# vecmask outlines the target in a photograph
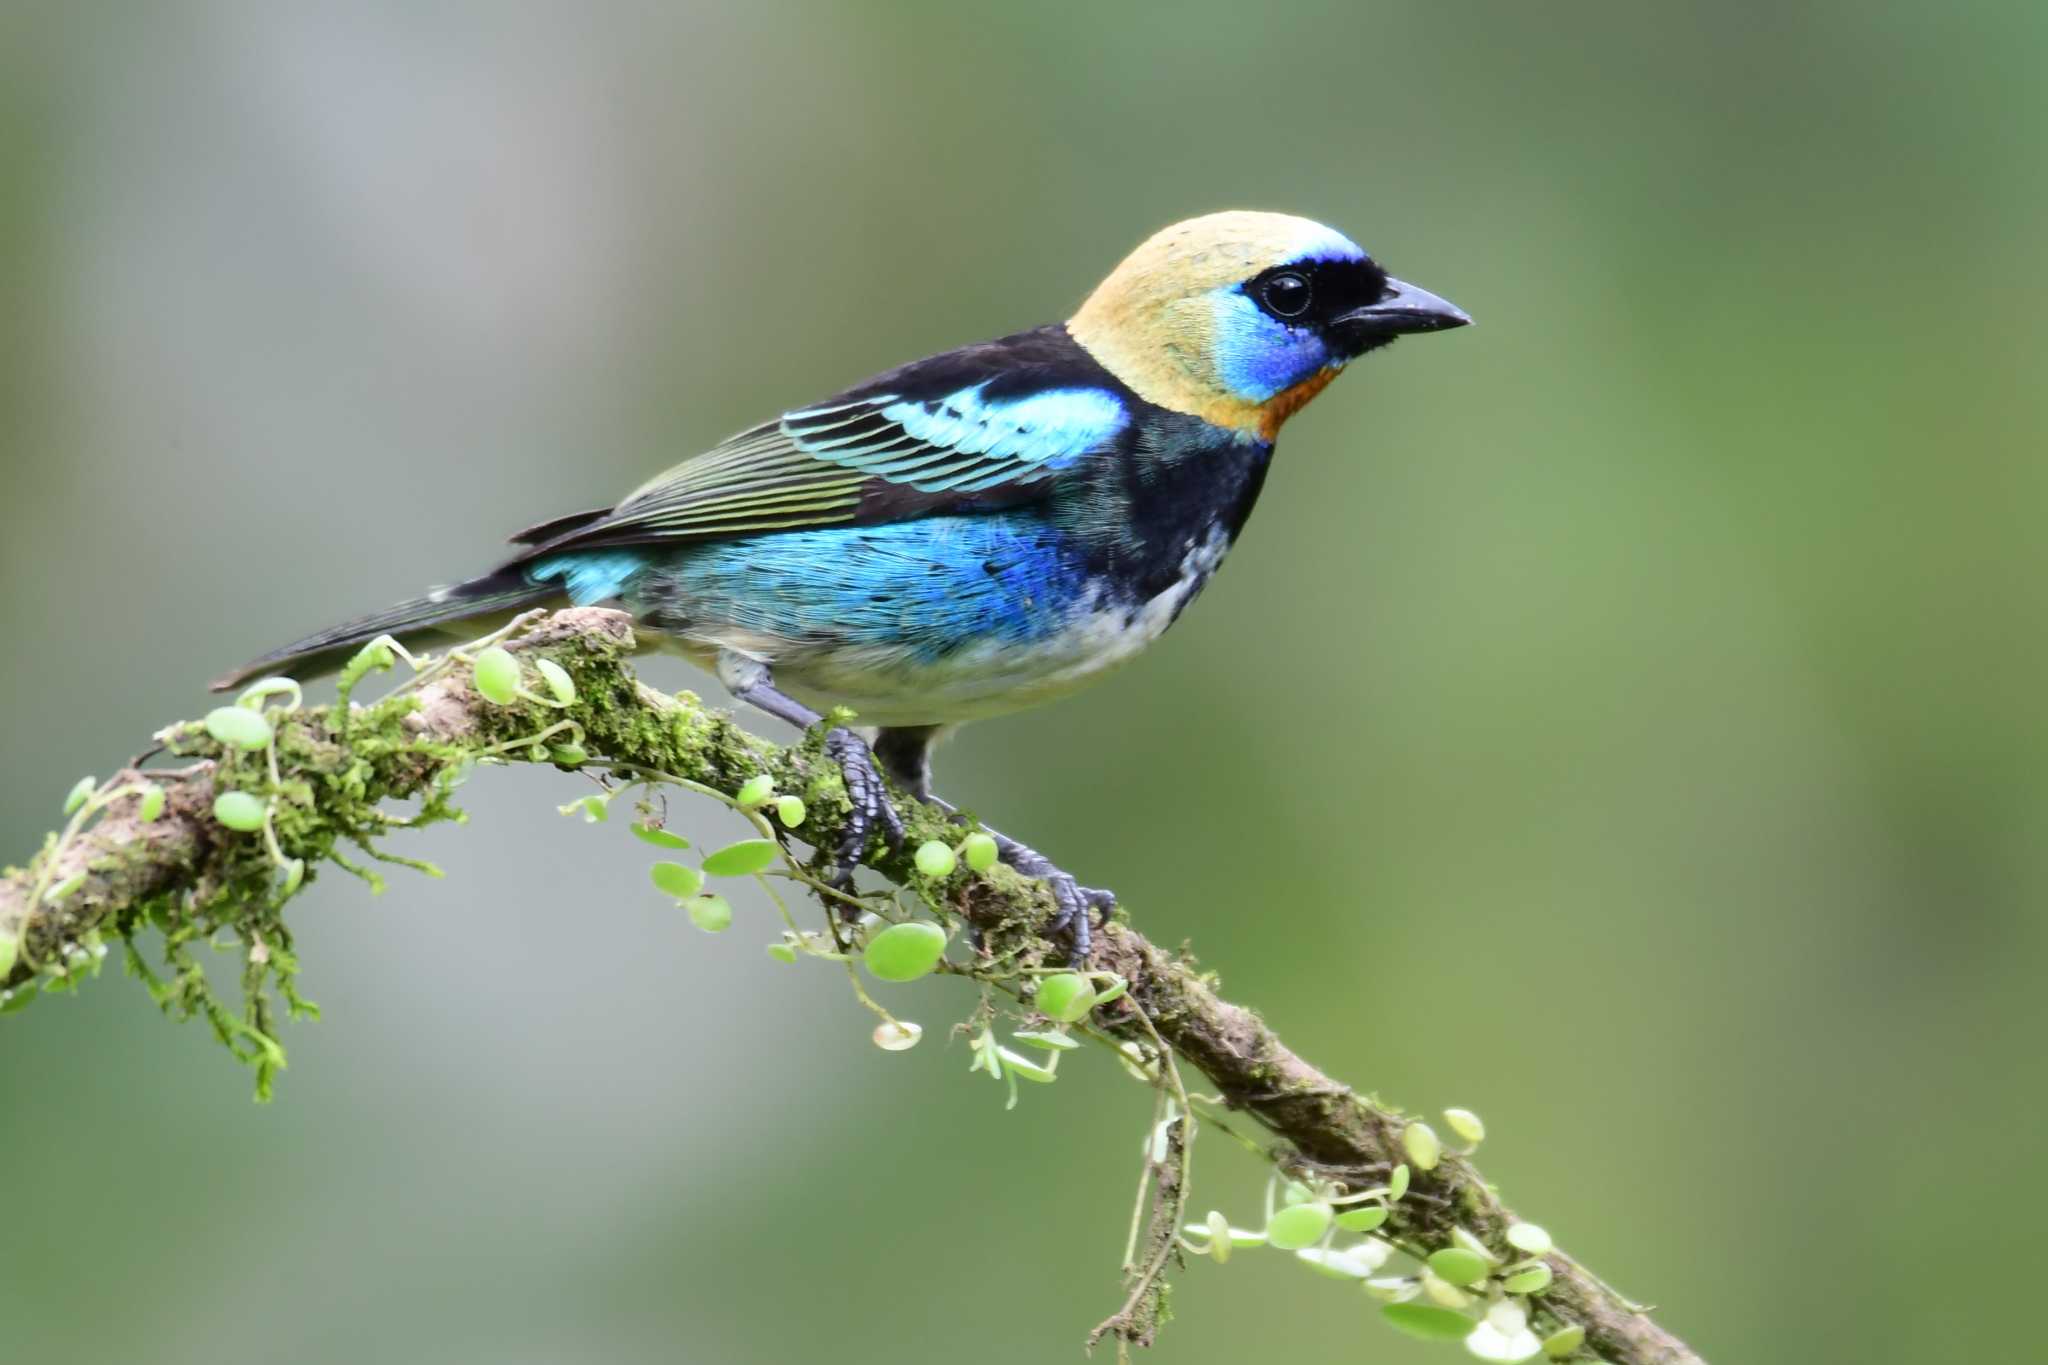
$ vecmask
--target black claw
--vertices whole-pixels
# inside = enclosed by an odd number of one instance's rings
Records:
[[[1100,914],[1103,923],[1107,924],[1117,905],[1115,894],[1107,890],[1080,886],[1068,874],[1057,873],[1047,879],[1060,909],[1049,927],[1051,933],[1070,928],[1072,935],[1069,965],[1078,968],[1084,966],[1091,954],[1093,931],[1091,915]]]
[[[1045,879],[1054,896],[1058,911],[1048,926],[1048,933],[1055,935],[1064,931],[1070,932],[1072,937],[1069,959],[1069,966],[1080,967],[1086,963],[1092,947],[1092,932],[1090,908],[1073,878],[1062,872]]]
[[[825,753],[840,765],[851,809],[834,853],[835,869],[832,882],[842,888],[851,885],[854,869],[865,853],[870,837],[878,827],[891,847],[900,845],[906,835],[901,820],[888,799],[886,787],[876,767],[869,746],[852,730],[839,726],[828,733],[824,745]]]
[[[1054,897],[1057,912],[1047,927],[1048,934],[1070,933],[1069,965],[1076,968],[1085,966],[1092,949],[1093,928],[1090,912],[1100,912],[1105,924],[1117,905],[1113,892],[1080,886],[1077,881],[1034,850],[1008,840],[1002,850],[1003,859],[1022,874],[1044,882]]]

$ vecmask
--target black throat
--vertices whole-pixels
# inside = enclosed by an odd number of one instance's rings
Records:
[[[1090,566],[1140,603],[1177,586],[1192,571],[1204,580],[1222,554],[1239,536],[1262,487],[1272,454],[1271,443],[1246,439],[1198,418],[1147,405],[1125,435],[1122,457],[1107,466],[1089,488],[1078,490],[1070,506],[1069,523],[1090,548]]]

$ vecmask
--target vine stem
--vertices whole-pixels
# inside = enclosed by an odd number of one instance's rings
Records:
[[[1173,1054],[1142,1007],[1133,1010],[1152,1042],[1159,1061],[1163,1105],[1170,1098],[1174,1106],[1168,1118],[1179,1133],[1168,1136],[1165,1160],[1153,1157],[1148,1133],[1147,1159],[1138,1195],[1141,1208],[1147,1180],[1162,1187],[1169,1178],[1173,1184],[1161,1210],[1159,1193],[1155,1193],[1151,1238],[1153,1249],[1150,1259],[1137,1275],[1122,1307],[1093,1330],[1088,1339],[1091,1346],[1111,1332],[1118,1337],[1120,1358],[1126,1356],[1129,1344],[1149,1344],[1158,1322],[1157,1300],[1166,1266],[1177,1251],[1192,1179],[1192,1154],[1199,1126]]]

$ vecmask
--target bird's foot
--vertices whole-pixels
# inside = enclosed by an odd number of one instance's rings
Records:
[[[1001,859],[1023,875],[1044,882],[1053,895],[1058,911],[1046,930],[1050,934],[1071,933],[1069,965],[1078,968],[1085,965],[1091,953],[1093,929],[1091,915],[1099,912],[1105,924],[1118,904],[1114,892],[1081,886],[1074,877],[1060,869],[1036,851],[1012,839],[997,837]]]
[[[830,883],[844,891],[852,886],[854,870],[866,851],[871,835],[879,829],[891,847],[899,846],[906,835],[902,822],[889,800],[886,786],[876,767],[869,745],[854,731],[842,726],[829,730],[823,746],[825,753],[840,765],[851,808],[834,853],[835,870]]]

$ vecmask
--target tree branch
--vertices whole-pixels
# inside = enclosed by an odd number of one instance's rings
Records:
[[[185,767],[126,770],[98,788],[30,863],[0,878],[0,1009],[21,1008],[37,990],[68,989],[96,963],[104,935],[127,940],[128,959],[166,1008],[207,1016],[222,1040],[266,1073],[283,1059],[273,1040],[266,981],[276,982],[296,1010],[290,932],[280,913],[301,880],[328,861],[376,881],[345,849],[396,862],[380,845],[394,831],[456,816],[449,794],[476,760],[542,760],[631,778],[678,778],[729,797],[761,773],[806,803],[796,834],[810,847],[831,849],[848,810],[838,772],[813,735],[787,748],[754,736],[686,694],[673,698],[638,683],[626,661],[636,646],[628,617],[587,608],[543,618],[508,645],[518,655],[557,662],[575,683],[568,705],[529,691],[505,706],[479,696],[468,669],[443,669],[371,706],[273,708],[274,742],[262,750],[236,750],[193,722],[162,731],[158,742]],[[1094,1011],[1092,1029],[1143,1048],[1162,1044],[1208,1078],[1229,1109],[1251,1116],[1272,1136],[1268,1156],[1286,1174],[1335,1192],[1382,1186],[1405,1163],[1413,1181],[1376,1234],[1419,1259],[1473,1237],[1504,1263],[1526,1255],[1505,1240],[1514,1218],[1465,1156],[1446,1152],[1431,1166],[1427,1144],[1406,1141],[1414,1120],[1335,1081],[1291,1051],[1251,1010],[1221,999],[1191,963],[1119,922],[1103,929],[1090,966],[1128,981],[1127,997]],[[923,840],[957,841],[960,831],[938,809],[899,799],[909,836],[900,848],[871,847],[866,865],[898,887],[916,887],[972,926],[982,947],[968,973],[1024,997],[1066,950],[1041,934],[1054,909],[1044,889],[1002,867],[933,879],[916,873],[912,854]],[[1549,1284],[1522,1297],[1534,1327],[1565,1347],[1580,1327],[1585,1341],[1569,1358],[1603,1358],[1618,1365],[1680,1365],[1700,1358],[1563,1252],[1548,1251]],[[227,932],[246,945],[243,1012],[219,1004],[186,946]],[[1164,1306],[1142,1283],[1125,1313],[1105,1324],[1125,1342],[1148,1342]],[[229,829],[215,811],[225,791],[249,792],[267,809],[259,831]],[[171,977],[161,980],[145,965],[131,940],[151,926],[165,932]],[[1156,1198],[1150,1247],[1163,1264],[1178,1232],[1156,1212],[1182,1201]],[[1182,1159],[1190,1128],[1173,1132],[1166,1165]],[[1162,1192],[1185,1175],[1178,1165],[1156,1173]],[[387,813],[392,800],[419,802],[410,818]]]

